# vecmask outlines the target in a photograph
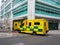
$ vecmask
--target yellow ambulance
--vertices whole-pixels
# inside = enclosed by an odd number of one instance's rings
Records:
[[[47,33],[49,29],[48,28],[48,21],[44,19],[36,19],[34,20],[24,20],[22,24],[20,25],[19,30],[21,32],[34,34],[46,34]],[[18,24],[18,26],[19,26],[19,25]]]

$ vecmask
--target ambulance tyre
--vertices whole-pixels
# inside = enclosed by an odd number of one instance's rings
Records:
[[[18,33],[21,33],[20,29],[19,31],[18,29]]]
[[[36,33],[37,32],[33,31],[33,35],[36,35]]]
[[[48,31],[45,32],[48,33]]]
[[[21,31],[17,29],[15,30],[18,31],[19,34]]]

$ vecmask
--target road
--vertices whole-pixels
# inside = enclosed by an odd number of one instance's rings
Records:
[[[20,36],[15,36],[3,38],[0,38],[0,45],[60,45],[60,34],[47,34],[46,36],[34,35],[20,34],[23,36],[18,35]]]

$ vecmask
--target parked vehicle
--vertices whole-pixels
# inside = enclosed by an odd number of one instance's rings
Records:
[[[34,20],[25,20],[21,23],[17,22],[14,22],[14,29],[19,32],[27,33],[34,34],[47,34],[48,30],[49,30],[48,27],[48,21],[45,19],[36,19]]]

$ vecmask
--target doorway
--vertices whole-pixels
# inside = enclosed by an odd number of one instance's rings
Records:
[[[58,23],[49,23],[49,30],[58,30]]]

